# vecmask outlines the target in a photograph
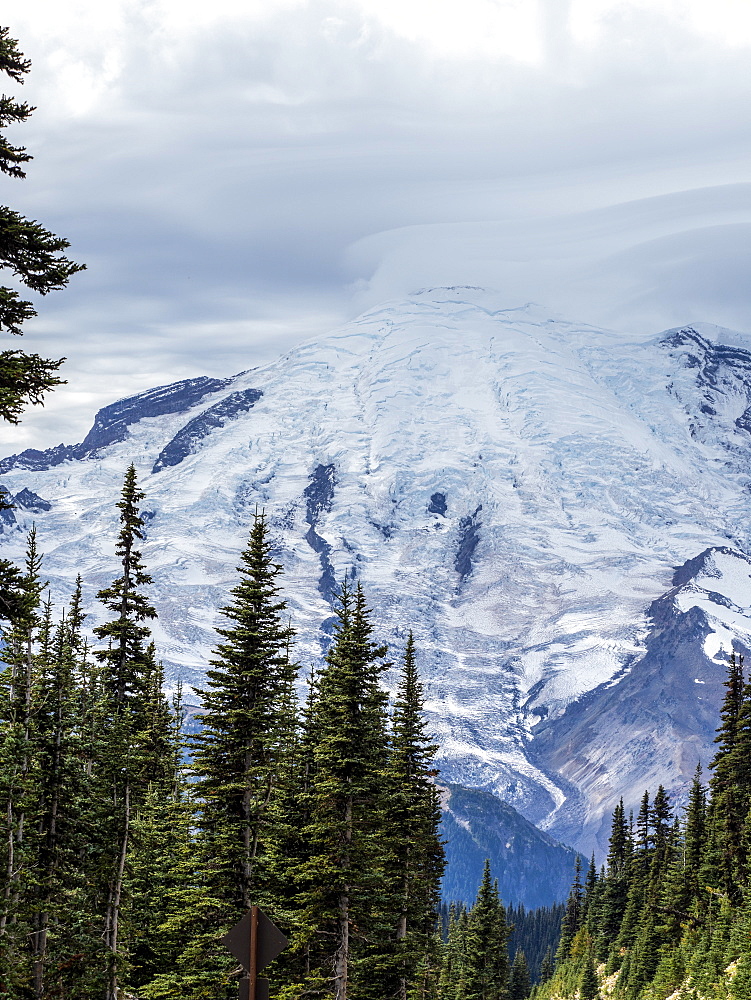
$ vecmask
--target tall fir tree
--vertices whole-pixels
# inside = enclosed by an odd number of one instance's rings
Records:
[[[528,966],[525,955],[523,950],[517,949],[515,953],[513,962],[510,969],[508,994],[509,1000],[527,1000],[531,991],[531,984]]]
[[[441,816],[439,794],[433,780],[436,775],[434,759],[437,748],[427,736],[423,710],[423,693],[416,665],[413,635],[410,631],[405,649],[402,670],[392,717],[392,746],[386,780],[390,787],[389,838],[392,848],[389,866],[398,890],[397,918],[395,927],[396,949],[396,980],[392,992],[404,1000],[420,968],[423,982],[431,980],[430,969],[435,967],[435,925],[440,896],[440,883],[445,865],[445,857],[439,831]]]
[[[729,659],[725,685],[726,691],[720,714],[720,723],[715,740],[718,749],[711,763],[713,773],[709,783],[712,793],[709,814],[709,831],[715,856],[714,866],[719,868],[720,884],[725,892],[738,901],[740,894],[741,839],[745,814],[743,810],[745,797],[741,782],[744,764],[740,761],[738,753],[738,739],[744,700],[743,658],[733,651]]]
[[[581,875],[582,871],[581,857],[577,854],[575,864],[575,875],[573,884],[567,901],[565,913],[562,921],[561,936],[557,956],[560,960],[565,958],[568,954],[574,939],[582,924],[583,916],[584,888]]]
[[[38,717],[40,707],[37,686],[38,661],[35,646],[45,621],[41,611],[41,594],[44,586],[39,575],[41,560],[36,544],[36,531],[29,534],[24,571],[20,583],[18,608],[10,629],[5,633],[2,653],[4,666],[0,679],[0,803],[2,809],[2,896],[0,900],[0,982],[5,984],[11,996],[29,982],[34,928],[32,899],[38,890],[39,804],[42,780],[38,750]]]
[[[305,989],[313,995],[332,996],[339,1000],[384,997],[384,982],[392,976],[393,926],[401,905],[398,901],[400,884],[388,869],[390,847],[385,819],[387,782],[384,773],[389,753],[385,694],[379,681],[388,664],[384,660],[386,649],[374,642],[370,614],[360,585],[353,594],[345,580],[340,595],[333,641],[320,676],[312,723],[315,740],[312,778],[309,796],[309,822],[304,834],[311,851],[303,871],[304,899],[301,939],[310,957],[310,971]]]
[[[103,717],[95,748],[97,780],[103,805],[99,855],[103,918],[102,939],[106,961],[103,991],[106,1000],[117,1000],[123,976],[127,974],[126,915],[125,887],[128,863],[133,851],[132,825],[152,779],[162,766],[149,755],[146,741],[150,726],[150,682],[155,668],[149,628],[143,623],[157,616],[143,589],[152,581],[144,566],[138,545],[144,538],[144,523],[139,511],[144,495],[138,485],[135,467],[131,464],[126,473],[118,504],[120,528],[116,544],[116,553],[122,568],[121,575],[96,595],[113,616],[93,631],[106,645],[94,653],[100,664],[104,699],[101,705]]]
[[[468,947],[465,959],[464,987],[466,1000],[509,1000],[509,965],[507,945],[510,932],[506,922],[505,910],[499,898],[497,881],[492,879],[489,862],[487,858],[476,901],[469,914],[468,929]]]
[[[69,244],[40,225],[5,206],[0,206],[0,267],[33,292],[42,295],[65,287],[72,275],[84,268],[63,255]],[[26,406],[41,403],[46,392],[63,382],[56,374],[64,359],[56,361],[15,349],[0,350],[0,419],[16,424]],[[35,109],[4,94],[0,100],[0,171],[11,178],[24,179],[26,165],[32,158],[24,147],[12,145],[5,134],[5,129],[25,122]],[[37,314],[32,302],[21,298],[17,290],[0,286],[0,332],[21,336],[23,324]],[[20,85],[31,68],[30,61],[22,54],[6,26],[0,29],[0,71]]]
[[[214,903],[205,913],[203,933],[205,938],[204,974],[210,983],[212,974],[225,984],[228,962],[217,942],[250,905],[261,903],[274,915],[275,841],[280,837],[280,817],[275,805],[282,790],[280,782],[297,716],[291,691],[292,667],[288,649],[293,630],[286,621],[284,600],[279,596],[282,567],[273,560],[266,516],[256,512],[247,547],[240,556],[239,583],[231,590],[233,602],[221,610],[229,624],[217,630],[223,641],[217,646],[202,692],[201,730],[194,740],[194,772],[197,780],[199,851],[204,862],[206,896]]]

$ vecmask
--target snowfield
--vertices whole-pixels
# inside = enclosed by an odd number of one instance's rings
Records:
[[[637,788],[654,774],[679,794],[696,762],[712,757],[712,724],[731,643],[749,644],[751,629],[751,520],[751,343],[741,335],[702,325],[634,338],[553,317],[534,306],[509,311],[486,289],[433,288],[370,311],[328,337],[305,343],[272,364],[225,380],[192,380],[100,410],[97,434],[75,447],[28,453],[1,461],[2,483],[13,496],[27,490],[0,535],[3,557],[20,557],[26,529],[35,521],[54,598],[64,602],[79,572],[86,582],[92,626],[102,618],[92,595],[115,575],[116,503],[126,465],[134,461],[146,496],[147,538],[143,549],[160,618],[154,634],[170,678],[198,684],[210,656],[219,609],[227,600],[255,508],[268,512],[304,668],[320,658],[330,636],[332,589],[346,576],[363,582],[381,634],[397,659],[409,629],[415,631],[430,717],[446,780],[491,788],[533,820],[585,847],[601,844],[622,776]],[[630,691],[608,745],[572,716],[593,697],[616,694],[644,661],[653,673],[671,670],[674,632],[681,635],[686,682],[680,698],[691,739],[664,731],[644,761],[633,741],[643,721],[638,689]]]

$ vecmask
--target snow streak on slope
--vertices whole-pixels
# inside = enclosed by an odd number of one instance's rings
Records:
[[[480,288],[432,289],[372,311],[328,337],[299,347],[273,364],[188,395],[184,408],[136,418],[140,396],[129,400],[127,436],[82,457],[19,457],[2,462],[4,486],[15,495],[25,488],[53,505],[35,515],[46,569],[58,596],[69,590],[78,571],[96,587],[113,575],[114,506],[126,464],[134,459],[147,495],[148,536],[144,549],[160,614],[156,637],[170,673],[195,682],[206,667],[218,611],[234,582],[234,569],[256,504],[268,511],[299,638],[302,663],[318,658],[330,632],[332,585],[346,574],[363,580],[380,629],[397,654],[410,627],[418,640],[429,710],[447,779],[494,788],[530,818],[555,824],[580,792],[561,774],[554,747],[539,755],[529,751],[535,727],[566,719],[566,706],[617,678],[643,655],[651,626],[649,605],[671,587],[673,570],[712,545],[751,550],[748,519],[751,383],[751,355],[717,328],[692,328],[630,342],[621,335],[550,317],[535,307],[509,311]],[[4,556],[20,553],[23,533],[4,523]],[[705,646],[713,657],[736,627],[728,620],[721,638]],[[15,518],[25,526],[31,519],[20,509]]]

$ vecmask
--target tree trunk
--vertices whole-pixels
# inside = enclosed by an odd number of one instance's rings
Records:
[[[338,944],[335,956],[335,1000],[347,1000],[349,963],[350,959],[350,942],[349,938],[350,922],[349,908],[350,902],[349,894],[350,886],[345,884],[339,896],[338,915]],[[349,796],[346,803],[345,816],[345,843],[350,845],[352,837],[353,799]],[[349,851],[345,850],[342,860],[342,864],[345,871],[349,866],[350,860]]]
[[[409,880],[407,875],[405,874],[402,885],[402,910],[397,921],[396,937],[397,941],[403,941],[407,935],[407,909],[409,889]],[[407,981],[406,976],[402,973],[399,978],[399,1000],[406,1000],[407,994]]]
[[[124,873],[129,843],[130,811],[130,784],[126,782],[124,793],[124,826],[117,867],[108,900],[104,937],[106,945],[109,951],[109,967],[106,1000],[118,1000],[118,940],[121,902]]]

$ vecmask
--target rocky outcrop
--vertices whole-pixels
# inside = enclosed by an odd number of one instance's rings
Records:
[[[195,453],[200,442],[215,430],[223,427],[237,416],[250,410],[263,394],[260,389],[251,388],[231,393],[190,420],[170,441],[161,451],[152,469],[153,474],[163,469],[176,466],[189,455]]]
[[[25,469],[31,471],[44,471],[68,461],[75,461],[95,456],[107,447],[125,440],[131,426],[144,418],[160,416],[188,410],[208,394],[218,391],[227,385],[229,380],[221,380],[202,376],[159,387],[113,403],[98,411],[91,429],[81,443],[72,445],[61,444],[46,450],[29,449],[0,461],[0,475],[15,469]]]

